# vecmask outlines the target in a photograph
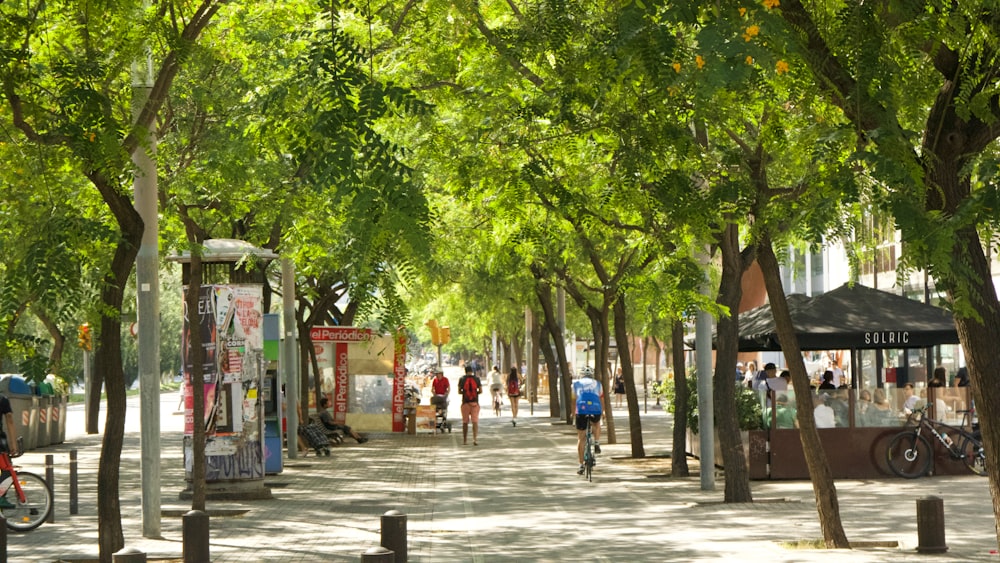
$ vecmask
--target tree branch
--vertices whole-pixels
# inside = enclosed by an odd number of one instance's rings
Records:
[[[539,88],[544,90],[544,80],[532,71],[519,60],[508,46],[502,43],[496,36],[490,28],[486,25],[480,9],[478,0],[473,0],[471,4],[473,8],[473,14],[475,21],[477,27],[487,41],[508,63],[512,68],[526,79]]]

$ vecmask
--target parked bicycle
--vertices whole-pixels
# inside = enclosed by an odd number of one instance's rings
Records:
[[[590,482],[592,482],[592,474],[593,468],[596,464],[596,459],[592,429],[593,422],[588,419],[587,424],[586,437],[584,455],[585,478]]]
[[[933,446],[927,435],[932,436],[944,446],[952,459],[961,461],[974,473],[981,476],[986,476],[985,455],[980,432],[973,426],[973,430],[967,430],[965,419],[961,427],[928,418],[925,407],[914,411],[907,420],[907,426],[914,425],[912,428],[898,434],[891,439],[886,454],[889,467],[897,475],[904,478],[912,479],[924,476],[930,472],[934,451]]]
[[[49,516],[53,508],[52,492],[45,480],[38,475],[28,472],[19,472],[12,463],[10,453],[4,450],[0,455],[0,474],[3,478],[0,482],[0,510],[5,518],[7,527],[16,532],[27,532],[40,526]],[[18,437],[18,450],[23,453],[23,439]]]

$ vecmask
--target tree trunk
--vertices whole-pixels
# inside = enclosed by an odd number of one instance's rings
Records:
[[[553,344],[555,354],[558,364],[558,370],[555,374],[550,371],[550,382],[556,377],[562,378],[562,400],[566,406],[567,423],[571,423],[572,411],[569,405],[571,400],[569,385],[571,385],[571,377],[565,352],[564,338],[559,328],[552,301],[551,285],[541,277],[541,273],[537,268],[532,267],[533,274],[536,279],[535,291],[543,312],[544,325],[543,330],[547,329]],[[559,392],[550,395],[550,407],[554,417],[558,417],[560,413],[559,402]]]
[[[204,231],[183,211],[182,220],[184,224],[191,255],[184,306],[186,318],[188,322],[187,347],[191,367],[187,371],[190,378],[190,389],[192,397],[192,435],[191,439],[192,457],[191,483],[192,499],[192,510],[204,511],[206,507],[207,487],[205,477],[206,458],[205,410],[204,376],[205,352],[203,345],[202,324],[202,315],[208,315],[215,322],[214,314],[211,308],[202,304],[201,290],[203,282],[203,264],[201,256],[202,246],[204,242]]]
[[[628,342],[626,306],[624,300],[624,296],[619,296],[613,307],[614,316],[615,336],[619,351],[619,360],[625,382],[626,395],[629,417],[629,427],[632,458],[644,458],[645,454],[642,433],[641,418],[639,414],[639,406],[634,376],[634,368],[628,346],[624,346],[626,353],[622,353],[623,345]]]
[[[1000,448],[1000,385],[996,384],[995,377],[1000,371],[1000,359],[997,352],[997,344],[1000,340],[1000,306],[992,279],[989,262],[982,249],[982,242],[974,228],[960,231],[956,246],[956,256],[966,256],[971,263],[973,274],[969,282],[981,320],[956,315],[955,322],[965,354],[971,389],[979,422],[986,455],[985,461],[996,523],[995,532],[1000,546]],[[955,298],[955,288],[949,286],[948,293],[951,298]]]
[[[839,504],[833,477],[815,423],[813,402],[809,378],[794,330],[780,277],[779,266],[769,237],[765,233],[759,242],[757,255],[762,272],[783,355],[790,369],[792,386],[795,390],[799,433],[815,496],[823,538],[828,548],[850,548],[839,514]]]
[[[686,431],[688,396],[686,369],[684,358],[684,326],[681,320],[673,322],[671,334],[672,362],[674,374],[674,408],[671,463],[671,476],[676,477],[686,477],[690,475],[687,459],[686,438]]]
[[[558,364],[554,352],[552,348],[550,334],[548,328],[540,323],[538,325],[540,334],[539,343],[542,353],[545,358],[548,374],[548,385],[550,401],[550,417],[557,418],[560,416],[559,387],[557,380],[558,374]]]
[[[33,308],[35,315],[43,324],[52,338],[53,342],[52,349],[49,356],[48,369],[50,373],[60,374],[62,371],[61,367],[63,354],[65,347],[65,338],[58,325],[46,312],[39,309]]]
[[[98,514],[99,552],[101,563],[111,563],[113,554],[124,547],[119,495],[119,473],[124,432],[126,407],[126,394],[121,354],[121,322],[117,313],[122,310],[124,291],[133,265],[138,252],[142,229],[140,219],[138,235],[122,232],[122,237],[115,250],[110,272],[106,275],[101,292],[102,311],[97,349],[95,355],[95,372],[103,374],[106,382],[107,411],[98,472]]]
[[[719,318],[717,324],[716,363],[713,385],[715,420],[725,472],[725,490],[724,499],[727,503],[752,502],[749,472],[741,438],[736,400],[737,389],[735,379],[739,332],[738,311],[742,295],[742,275],[745,270],[744,260],[740,253],[738,225],[729,222],[721,235],[722,270],[717,303],[728,308],[730,314]]]

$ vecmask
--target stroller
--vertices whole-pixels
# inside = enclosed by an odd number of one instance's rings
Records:
[[[435,423],[436,431],[443,433],[446,431],[450,433],[452,428],[451,423],[447,421],[447,414],[449,403],[449,399],[448,395],[433,395],[430,402],[435,406]]]

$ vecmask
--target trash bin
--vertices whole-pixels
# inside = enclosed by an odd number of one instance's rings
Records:
[[[38,395],[38,427],[36,447],[40,448],[49,446],[51,444],[50,437],[52,395]]]
[[[58,395],[54,396],[53,417],[55,420],[56,433],[52,439],[52,444],[61,444],[65,442],[66,432],[66,423],[68,403],[68,395]]]
[[[29,450],[34,449],[37,445],[39,408],[38,397],[33,395],[26,381],[20,375],[12,374],[6,374],[0,377],[0,394],[6,395],[11,404],[13,415],[18,436],[23,437],[24,449]]]

